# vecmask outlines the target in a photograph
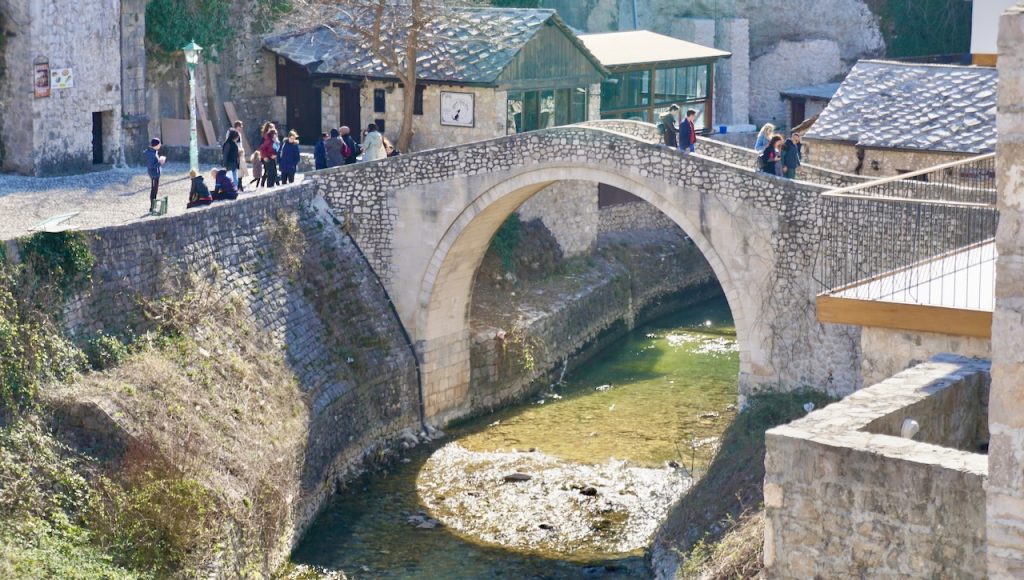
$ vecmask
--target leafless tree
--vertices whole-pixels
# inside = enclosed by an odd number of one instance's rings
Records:
[[[402,86],[403,102],[402,120],[396,145],[400,151],[408,151],[413,135],[413,116],[417,82],[419,77],[418,58],[428,52],[435,58],[443,59],[443,53],[449,45],[440,33],[454,18],[446,0],[296,0],[289,24],[316,24],[326,26],[348,39],[350,44],[368,52],[396,77]]]

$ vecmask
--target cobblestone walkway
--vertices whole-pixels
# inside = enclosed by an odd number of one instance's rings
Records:
[[[145,219],[161,219],[148,217],[150,182],[144,168],[108,170],[73,176],[43,178],[12,175],[0,175],[0,240],[27,235],[31,227],[50,217],[76,211],[81,212],[67,223],[82,229],[87,229],[124,224]],[[160,187],[160,195],[169,197],[169,216],[185,213],[190,184],[187,178],[188,165],[183,163],[170,163],[165,167]],[[253,195],[256,190],[248,188],[239,196]],[[207,185],[213,187],[208,171],[204,168]],[[296,181],[301,182],[303,174],[297,174]]]

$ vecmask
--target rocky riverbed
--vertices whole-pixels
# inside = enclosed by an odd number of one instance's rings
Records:
[[[670,507],[691,486],[691,480],[683,470],[667,466],[662,469],[635,467],[617,459],[595,465],[567,462],[535,450],[486,452],[469,451],[454,441],[437,450],[423,466],[417,481],[420,496],[433,518],[457,532],[487,543],[528,551],[558,552],[569,559],[595,553],[624,554],[644,549]]]

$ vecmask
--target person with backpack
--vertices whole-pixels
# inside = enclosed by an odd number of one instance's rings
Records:
[[[678,105],[672,104],[666,113],[662,114],[659,120],[658,129],[662,137],[662,143],[667,146],[674,148],[678,147],[679,128],[676,122],[676,115],[678,115],[679,108]]]
[[[697,111],[691,108],[687,110],[685,119],[680,123],[678,139],[680,152],[691,153],[695,152],[695,145],[697,138],[695,126],[695,122]]]
[[[760,170],[765,173],[778,176],[780,175],[780,153],[779,148],[783,138],[777,134],[771,137],[768,144],[760,155],[759,160],[761,165]]]
[[[783,176],[790,179],[796,179],[796,171],[802,162],[802,150],[801,137],[800,133],[793,132],[790,139],[787,139],[782,147],[782,157],[781,162],[782,166]]]
[[[360,152],[360,147],[351,135],[351,129],[347,126],[342,126],[340,129],[340,134],[344,142],[348,146],[348,151],[345,155],[345,164],[353,164],[357,162],[357,158]]]
[[[281,175],[280,180],[280,184],[293,183],[300,159],[300,152],[297,132],[293,130],[288,132],[288,136],[281,146],[279,160]]]

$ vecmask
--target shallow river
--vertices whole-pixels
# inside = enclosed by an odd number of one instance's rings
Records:
[[[732,323],[724,297],[707,302],[639,328],[566,377],[563,384],[547,390],[516,407],[449,429],[445,441],[411,450],[401,464],[355,483],[349,492],[337,496],[316,521],[293,556],[294,562],[344,572],[351,578],[646,578],[649,574],[642,561],[643,548],[666,507],[689,487],[691,470],[699,475],[734,413],[738,360]],[[528,474],[529,481],[505,481],[502,476],[514,473]]]

